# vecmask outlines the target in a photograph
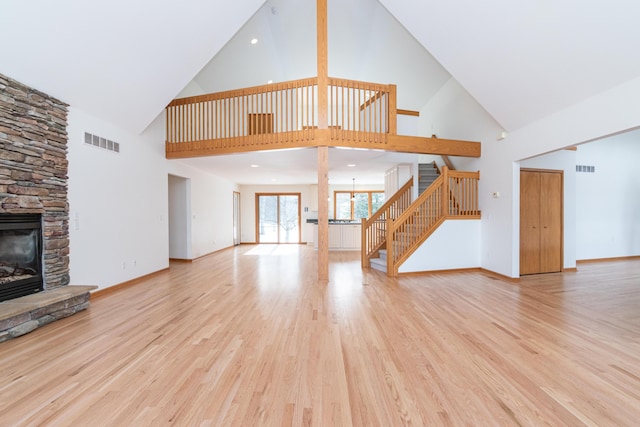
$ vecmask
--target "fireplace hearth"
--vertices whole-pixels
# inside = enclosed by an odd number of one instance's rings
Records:
[[[42,256],[42,220],[40,214],[0,214],[0,301],[12,299],[43,291]]]

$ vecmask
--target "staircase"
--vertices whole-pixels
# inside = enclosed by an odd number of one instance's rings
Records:
[[[431,163],[422,163],[418,165],[418,194],[422,194],[440,175],[440,171],[439,171],[435,161]]]
[[[382,249],[378,251],[378,257],[370,259],[370,267],[379,271],[387,273],[387,253],[386,249]]]
[[[417,199],[400,212],[397,208],[395,211],[387,210],[367,220],[363,219],[362,229],[363,234],[362,259],[362,267],[369,267],[382,271],[393,277],[397,276],[399,268],[446,219],[480,219],[480,213],[478,206],[478,172],[470,172],[450,171],[445,165],[442,169],[442,175],[437,176],[430,186],[419,195]],[[421,169],[425,172],[424,182],[428,180],[427,176],[432,174],[429,168],[437,170],[434,164],[428,164]],[[397,193],[388,202],[396,200]],[[422,172],[419,181],[423,181]],[[385,208],[385,204],[380,210]]]

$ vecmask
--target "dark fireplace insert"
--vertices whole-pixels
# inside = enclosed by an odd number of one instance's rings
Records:
[[[0,214],[0,301],[3,301],[43,291],[42,258],[42,222],[40,214]]]

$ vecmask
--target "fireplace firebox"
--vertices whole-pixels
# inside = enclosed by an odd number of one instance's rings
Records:
[[[42,220],[40,214],[0,214],[0,302],[43,291],[42,256]]]

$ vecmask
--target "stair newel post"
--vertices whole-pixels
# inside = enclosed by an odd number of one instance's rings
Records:
[[[448,174],[449,170],[447,166],[442,166],[442,176],[443,180],[442,191],[442,215],[446,218],[449,214],[449,179]]]
[[[387,265],[387,275],[391,277],[396,276],[394,267],[396,254],[395,255],[395,250],[396,244],[393,239],[393,227],[394,219],[390,217],[386,219],[386,235]]]
[[[367,268],[370,266],[368,256],[369,249],[367,245],[367,232],[368,234],[367,225],[367,218],[361,218],[361,262],[362,268]]]

